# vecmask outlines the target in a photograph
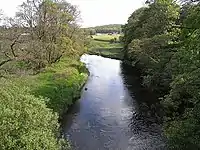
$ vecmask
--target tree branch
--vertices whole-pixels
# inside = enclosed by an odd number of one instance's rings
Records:
[[[18,57],[17,56],[15,53],[14,48],[15,44],[19,41],[17,41],[21,35],[20,33],[12,43],[10,46],[11,50],[12,53],[14,57]]]
[[[9,60],[5,60],[1,62],[0,63],[0,67],[9,62],[13,60],[14,59],[7,59]]]

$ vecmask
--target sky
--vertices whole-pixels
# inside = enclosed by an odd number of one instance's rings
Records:
[[[89,27],[101,25],[110,24],[122,24],[126,23],[128,18],[133,11],[143,6],[144,6],[144,1],[146,0],[65,0],[70,3],[77,6],[81,12],[81,16],[82,20],[80,23],[83,27]],[[0,0],[0,9],[2,9],[7,16],[14,16],[18,6],[25,0]]]

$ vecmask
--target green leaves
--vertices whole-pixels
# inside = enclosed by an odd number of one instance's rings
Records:
[[[179,150],[200,149],[200,134],[199,130],[200,126],[199,113],[200,105],[200,52],[199,45],[200,35],[199,17],[200,3],[194,3],[183,6],[180,13],[180,7],[172,0],[157,0],[149,3],[149,7],[143,10],[141,14],[135,11],[129,19],[127,24],[124,28],[125,38],[126,59],[133,62],[136,67],[142,67],[143,83],[145,86],[149,87],[158,93],[161,98],[160,99],[165,111],[165,119],[164,128],[165,134],[168,139],[168,143],[169,149]]]
[[[28,149],[32,150],[36,149],[40,150],[47,149],[54,150],[59,148],[56,137],[56,134],[58,130],[58,126],[57,121],[58,117],[51,110],[47,108],[44,102],[45,100],[41,98],[37,98],[27,92],[27,90],[17,86],[8,81],[2,80],[1,79],[0,100],[1,103],[0,108],[0,140],[0,146],[2,150],[9,150],[13,149],[20,150],[24,150]]]

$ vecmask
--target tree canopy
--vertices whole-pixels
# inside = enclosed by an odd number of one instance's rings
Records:
[[[30,67],[36,70],[44,67],[48,64],[54,63],[60,60],[61,57],[68,55],[79,55],[83,53],[85,44],[84,41],[86,37],[83,30],[78,27],[77,20],[79,17],[79,12],[76,7],[62,0],[57,1],[49,0],[28,0],[19,7],[19,10],[14,18],[8,18],[6,21],[6,26],[1,29],[1,42],[0,40],[1,47],[0,52],[2,57],[0,60],[0,67],[4,65],[5,63],[13,61],[18,61],[26,63]]]
[[[129,60],[136,67],[142,68],[141,71],[143,78],[143,84],[156,92],[159,96],[165,112],[164,119],[164,129],[168,142],[169,149],[192,149],[196,150],[200,148],[200,135],[199,130],[200,126],[199,121],[200,97],[199,92],[200,86],[199,77],[200,79],[199,63],[200,59],[199,54],[199,33],[200,29],[199,14],[200,5],[199,1],[182,1],[180,7],[174,0],[157,0],[155,1],[147,1],[148,7],[141,8],[137,10],[129,17],[128,22],[123,28],[124,36],[123,40],[124,42],[124,47],[125,59]]]

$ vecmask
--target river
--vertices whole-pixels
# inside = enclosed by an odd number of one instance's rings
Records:
[[[156,101],[152,93],[144,89],[140,84],[138,76],[133,72],[130,66],[125,65],[118,60],[110,59],[99,56],[91,55],[82,55],[81,61],[85,63],[90,73],[90,75],[86,84],[82,91],[82,95],[79,101],[76,102],[65,116],[62,122],[62,128],[64,137],[70,140],[74,149],[77,150],[161,150],[165,149],[165,141],[161,133],[161,127],[159,124],[157,105],[150,105]]]

